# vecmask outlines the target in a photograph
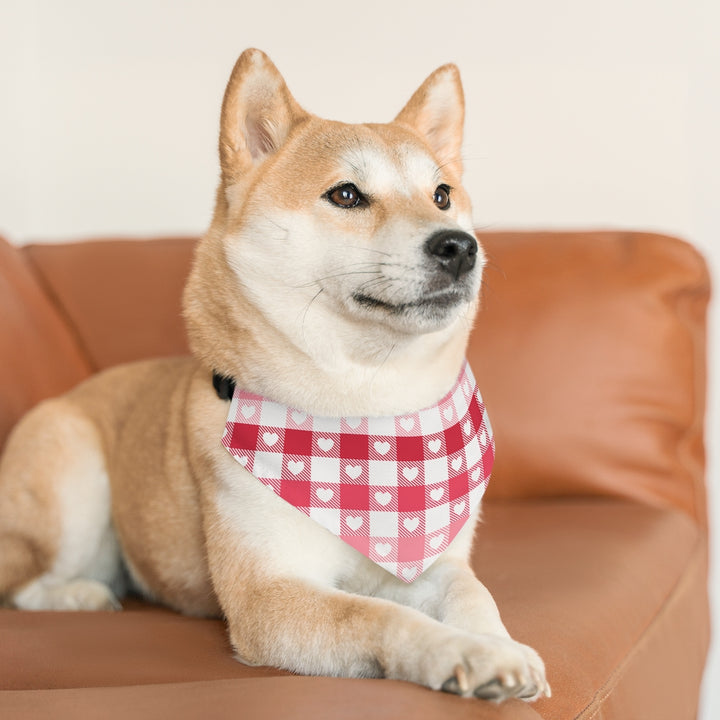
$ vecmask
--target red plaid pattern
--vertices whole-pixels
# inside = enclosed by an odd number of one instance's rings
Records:
[[[494,439],[482,399],[467,362],[451,391],[434,406],[396,417],[315,417],[237,388],[233,396],[222,442],[232,456],[276,494],[403,581],[411,582],[433,563],[455,537],[480,501],[490,476],[494,457]]]

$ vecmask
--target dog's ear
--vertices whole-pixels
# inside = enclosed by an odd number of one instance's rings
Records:
[[[242,53],[235,65],[225,92],[222,108],[219,147],[222,175],[226,186],[238,181],[244,174],[280,148],[287,138],[294,125],[309,116],[291,95],[283,78],[275,66],[261,50],[249,49]]]
[[[425,140],[441,163],[454,165],[459,173],[462,173],[461,152],[464,118],[464,96],[459,71],[455,65],[448,64],[439,68],[431,74],[414,94],[395,119],[396,122],[409,126],[417,131]]]

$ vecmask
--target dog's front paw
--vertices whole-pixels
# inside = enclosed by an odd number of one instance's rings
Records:
[[[422,664],[426,679],[426,684],[433,688],[464,696],[499,701],[511,698],[533,701],[542,696],[550,697],[551,692],[545,676],[545,669],[542,660],[534,650],[511,639],[492,635],[471,636],[457,633],[428,655]]]

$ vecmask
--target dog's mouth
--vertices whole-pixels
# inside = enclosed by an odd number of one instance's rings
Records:
[[[413,311],[424,311],[428,314],[435,315],[449,310],[468,299],[467,293],[457,288],[449,288],[427,293],[413,300],[400,302],[392,302],[364,293],[358,292],[352,295],[353,301],[366,309],[377,310],[393,315],[401,315]]]

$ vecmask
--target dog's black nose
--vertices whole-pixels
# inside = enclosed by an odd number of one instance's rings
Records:
[[[443,230],[435,233],[429,237],[425,244],[425,251],[439,263],[442,269],[449,273],[456,280],[473,268],[475,264],[478,250],[478,245],[475,237],[467,233],[456,230]]]

